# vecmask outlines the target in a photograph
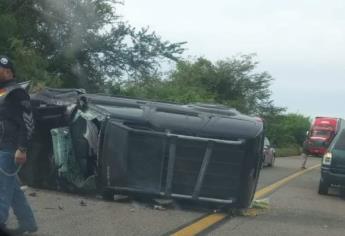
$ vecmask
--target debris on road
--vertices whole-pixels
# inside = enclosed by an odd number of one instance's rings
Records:
[[[269,207],[269,198],[263,198],[265,199],[254,200],[252,203],[251,208],[260,209],[268,209]]]
[[[26,185],[24,185],[20,187],[21,190],[25,192],[28,188],[28,186]]]
[[[251,204],[250,208],[246,209],[242,209],[238,210],[234,209],[234,210],[232,213],[233,215],[249,217],[255,217],[269,209],[269,198],[265,198],[263,199],[253,200],[252,204]]]
[[[175,202],[171,199],[163,199],[157,198],[153,200],[158,203],[160,205],[171,205]]]
[[[153,208],[155,210],[166,210],[166,208],[160,205],[154,205]]]
[[[161,210],[174,209],[176,208],[176,204],[174,200],[170,199],[162,199],[158,198],[160,199],[153,199],[153,208],[156,210]]]
[[[129,196],[125,195],[115,194],[114,197],[114,201],[119,202],[130,202],[131,200],[131,198]]]
[[[32,197],[36,197],[37,195],[37,193],[36,192],[32,192],[32,193],[27,194]]]
[[[80,202],[80,206],[87,206],[87,203],[82,200]]]

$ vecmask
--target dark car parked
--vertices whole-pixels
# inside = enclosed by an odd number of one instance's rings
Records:
[[[319,185],[319,191],[318,189],[319,194],[328,194],[328,191],[331,186],[345,186],[345,127],[343,119],[341,125],[341,130],[335,138],[329,147],[327,151],[323,157],[321,171],[321,177]]]

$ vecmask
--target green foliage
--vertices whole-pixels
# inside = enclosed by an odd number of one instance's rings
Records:
[[[159,79],[159,77],[144,79],[129,82],[123,86],[124,90],[122,92],[127,95],[132,95],[147,98],[165,100],[184,103],[195,102],[206,102],[224,104],[237,109],[245,113],[258,115],[264,112],[279,111],[284,109],[274,107],[270,98],[271,94],[269,87],[272,80],[271,76],[266,72],[256,73],[256,67],[257,63],[254,59],[253,55],[241,55],[241,56],[219,61],[214,63],[204,58],[198,58],[195,62],[187,61],[178,61],[176,68],[167,79]]]
[[[63,87],[82,87],[91,92],[106,92],[110,94],[124,95],[183,103],[198,102],[223,104],[237,109],[246,114],[261,116],[265,119],[267,135],[279,148],[294,145],[300,145],[303,141],[305,133],[309,126],[309,118],[296,114],[283,114],[284,108],[274,106],[271,97],[270,85],[273,79],[267,72],[257,72],[257,62],[253,54],[247,55],[241,55],[213,63],[205,58],[199,58],[194,61],[180,60],[180,56],[183,51],[183,43],[172,43],[168,41],[164,41],[155,33],[146,28],[136,29],[125,22],[116,14],[117,0],[1,0],[0,5],[0,54],[5,54],[11,57],[16,65],[16,76],[19,81],[32,80],[36,89],[42,86]],[[157,72],[160,62],[165,59],[176,61],[176,68],[166,77]]]
[[[295,156],[299,156],[301,154],[301,150],[300,146],[296,145],[290,145],[288,146],[283,147],[279,148],[276,148],[276,156],[279,157],[284,157]]]
[[[273,143],[279,147],[283,147],[290,146],[294,144],[301,146],[306,136],[306,132],[310,126],[310,118],[299,114],[289,113],[291,114],[282,114],[271,116],[265,118],[265,122],[267,125],[266,133],[268,137],[271,141]]]
[[[44,84],[51,86],[60,86],[59,82],[57,78],[47,72],[48,64],[38,52],[38,51],[31,47],[24,45],[24,41],[25,40],[21,39],[19,31],[20,27],[17,19],[14,14],[2,14],[6,1],[0,3],[0,42],[1,40],[0,48],[0,52],[11,57],[15,61],[17,65],[21,65],[16,67],[16,76],[19,81],[25,81],[29,80],[32,81],[34,86],[44,81]]]
[[[177,63],[176,67],[166,79],[162,79],[162,75],[157,74],[154,76],[142,77],[139,79],[129,81],[123,84],[117,84],[113,86],[112,94],[131,96],[151,99],[156,100],[163,100],[181,103],[202,102],[223,104],[235,108],[244,113],[263,117],[265,121],[266,134],[273,144],[280,148],[281,155],[286,155],[283,153],[298,154],[300,146],[305,138],[306,131],[310,125],[309,118],[299,114],[284,114],[284,108],[274,106],[271,98],[271,92],[269,88],[272,78],[267,72],[263,72],[259,73],[255,71],[257,63],[254,60],[253,55],[243,55],[235,58],[219,61],[214,63],[204,58],[200,58],[193,62],[189,61],[181,61]]]
[[[58,87],[61,85],[61,81],[57,78],[47,72],[48,63],[38,54],[34,50],[24,46],[22,40],[12,39],[11,46],[12,54],[12,58],[17,64],[22,66],[17,66],[16,71],[16,75],[19,81],[31,81],[34,87],[43,83],[40,81],[44,81],[44,85],[54,87]]]
[[[81,87],[94,92],[104,88],[104,81],[108,79],[119,78],[129,75],[147,75],[154,72],[161,59],[177,60],[179,56],[183,51],[182,43],[172,43],[163,40],[154,33],[146,29],[137,30],[121,20],[115,13],[117,1],[113,0],[3,0],[0,4],[0,38],[2,43],[0,47],[1,53],[11,56],[20,69],[18,75],[48,84],[52,84],[67,87]]]

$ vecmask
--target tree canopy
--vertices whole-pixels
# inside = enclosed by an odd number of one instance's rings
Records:
[[[306,133],[310,126],[310,118],[300,114],[292,113],[284,114],[272,115],[266,119],[267,129],[266,133],[268,137],[271,137],[271,141],[279,147],[292,145],[292,144],[301,146],[306,137]]]
[[[240,56],[218,61],[214,63],[204,58],[199,58],[194,61],[190,61],[184,60],[177,63],[176,68],[172,70],[167,79],[158,74],[147,77],[143,77],[139,80],[128,80],[124,85],[114,84],[112,94],[140,97],[157,100],[162,100],[183,103],[201,102],[222,104],[235,108],[243,113],[262,117],[264,121],[266,129],[266,134],[275,145],[279,147],[294,145],[301,145],[305,137],[305,133],[310,125],[309,117],[293,113],[285,114],[285,108],[274,106],[271,96],[270,85],[274,79],[266,72],[258,72],[256,67],[258,63],[255,59],[254,55],[240,55]]]
[[[184,60],[177,63],[176,69],[171,72],[167,79],[159,79],[159,76],[148,78],[133,82],[131,80],[125,87],[123,92],[127,95],[135,95],[147,98],[158,99],[185,103],[198,101],[216,103],[227,105],[235,108],[247,114],[262,114],[282,111],[282,108],[275,107],[270,97],[271,95],[270,86],[273,78],[266,72],[257,72],[256,67],[257,63],[254,59],[254,55],[240,55],[240,56],[218,61],[214,63],[204,58],[199,58],[193,62]]]
[[[151,74],[155,70],[162,58],[177,60],[183,51],[182,43],[172,43],[162,40],[155,32],[151,32],[146,28],[138,30],[122,20],[122,18],[116,15],[116,7],[119,3],[115,0],[3,0],[0,4],[0,24],[1,40],[0,51],[12,57],[16,64],[21,64],[20,69],[17,74],[20,80],[30,80],[50,85],[57,85],[67,87],[83,87],[90,91],[98,91],[102,89],[105,80],[116,77]]]
[[[273,79],[268,72],[258,70],[254,54],[241,55],[213,62],[206,58],[198,58],[194,60],[186,60],[180,57],[184,51],[184,42],[173,43],[165,40],[148,28],[137,29],[133,27],[117,14],[118,5],[122,3],[115,0],[1,0],[0,5],[0,54],[5,54],[12,58],[16,66],[16,74],[18,81],[31,80],[35,86],[72,87],[78,87],[83,88],[90,92],[104,92],[117,95],[124,95],[184,103],[199,102],[223,104],[235,108],[244,113],[263,117],[267,126],[266,135],[279,146],[302,143],[306,129],[309,127],[309,118],[298,114],[284,114],[285,108],[275,106],[271,97],[271,91],[270,87]],[[163,60],[173,61],[177,66],[164,76],[159,68]]]

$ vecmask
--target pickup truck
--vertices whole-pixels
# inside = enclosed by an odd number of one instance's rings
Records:
[[[131,195],[143,195],[229,205],[241,208],[247,208],[253,199],[262,163],[264,136],[263,123],[252,117],[242,114],[234,109],[219,105],[209,104],[179,104],[151,101],[133,98],[117,97],[95,94],[89,94],[80,89],[57,89],[47,88],[31,96],[36,124],[36,130],[32,147],[29,151],[29,161],[21,173],[22,180],[28,184],[40,187],[57,189],[63,191],[97,191],[106,198],[110,198],[116,193]]]

